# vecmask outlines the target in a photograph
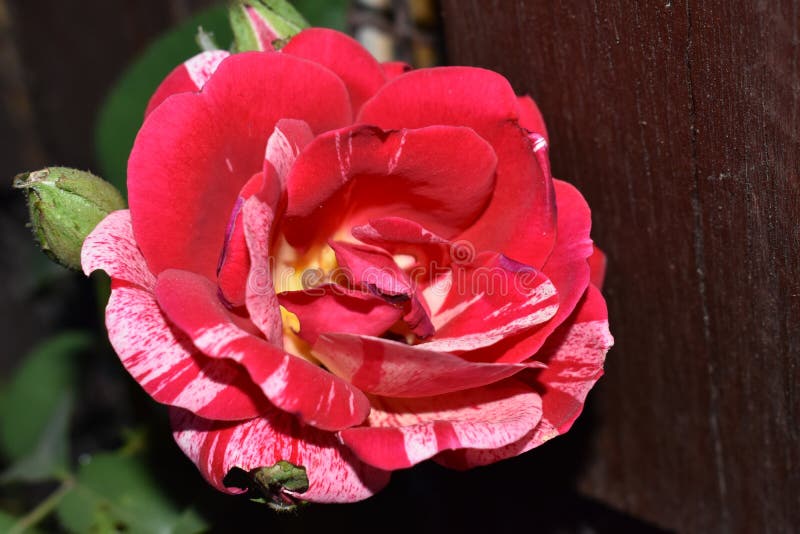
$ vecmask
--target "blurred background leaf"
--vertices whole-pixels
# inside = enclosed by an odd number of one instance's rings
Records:
[[[150,473],[148,464],[138,455],[128,455],[120,453],[102,453],[94,456],[79,468],[72,491],[64,497],[56,510],[62,525],[71,532],[79,533],[92,532],[125,532],[129,534],[191,534],[205,531],[207,526],[197,513],[191,510],[180,510],[170,499]]]
[[[66,468],[68,459],[67,432],[73,397],[76,387],[81,357],[92,344],[91,335],[81,332],[67,332],[43,343],[25,358],[6,387],[0,409],[0,449],[13,466],[6,472],[5,478],[13,474],[16,479],[36,480],[50,476]]]

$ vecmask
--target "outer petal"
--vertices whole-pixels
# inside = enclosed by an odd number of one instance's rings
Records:
[[[289,55],[255,52],[234,55],[222,62],[201,93],[187,93],[176,95],[156,108],[145,122],[137,137],[128,165],[128,186],[134,233],[151,270],[156,274],[168,268],[183,268],[214,279],[219,255],[224,241],[226,225],[241,188],[252,175],[262,169],[266,142],[277,121],[287,117],[305,120],[316,133],[350,123],[351,115],[347,92],[340,79],[324,67]]]
[[[352,108],[356,113],[360,106],[379,90],[386,82],[383,68],[364,47],[354,39],[340,32],[323,28],[309,28],[292,38],[288,44],[282,49],[282,53],[293,55],[316,62],[330,69],[343,80],[350,94]]]
[[[383,216],[403,216],[414,220],[439,233],[452,236],[470,225],[482,212],[492,194],[496,161],[493,149],[470,129],[442,126],[385,132],[374,127],[356,126],[320,136],[311,143],[297,159],[287,179],[288,197],[286,235],[291,244],[300,247],[319,234],[332,235],[347,219],[348,227],[368,220],[372,212]],[[341,208],[348,205],[350,214]]]
[[[519,112],[520,117],[519,119],[520,125],[531,132],[539,134],[547,140],[549,139],[544,121],[541,112],[533,99],[530,96],[526,95],[518,98]]]
[[[539,349],[558,326],[568,318],[583,295],[589,282],[589,267],[587,261],[593,250],[590,234],[591,224],[591,214],[588,206],[579,192],[568,183],[556,180],[555,184],[559,211],[558,226],[558,240],[551,256],[543,270],[558,290],[558,311],[547,323],[536,329],[523,332],[518,335],[509,337],[497,344],[467,356],[472,360],[518,362],[534,356]]]
[[[171,71],[159,86],[148,103],[145,113],[145,118],[168,97],[178,93],[200,91],[222,61],[230,55],[227,51],[217,50],[203,52],[191,58]]]
[[[437,457],[437,461],[449,467],[466,468],[487,464],[521,454],[568,430],[582,410],[587,394],[602,375],[605,355],[614,342],[608,329],[607,312],[603,296],[591,285],[574,315],[557,330],[542,350],[541,357],[549,366],[538,373],[532,383],[534,388],[542,391],[542,418],[540,423],[524,437],[515,443],[493,450],[469,450],[449,452]]]
[[[121,280],[137,285],[147,290],[152,290],[155,285],[156,278],[149,270],[145,261],[134,239],[129,210],[120,210],[111,213],[101,221],[84,241],[81,252],[81,260],[83,271],[87,276],[97,270],[103,270],[114,279]]]
[[[400,319],[403,313],[402,309],[392,305],[379,298],[364,292],[330,284],[303,291],[284,292],[277,296],[283,306],[298,317],[300,325],[299,335],[306,341],[313,345],[321,334],[336,332],[352,334],[381,335]]]
[[[592,255],[589,258],[590,278],[590,282],[599,289],[602,289],[604,283],[606,271],[607,259],[605,254],[602,250],[595,246],[594,246]]]
[[[493,449],[515,442],[537,424],[541,417],[541,399],[533,390],[513,379],[490,386],[436,397],[409,399],[376,399],[366,427],[350,428],[339,433],[343,442],[362,460],[378,468],[390,470],[408,467],[429,458],[442,451],[462,448]]]
[[[462,237],[472,242],[477,250],[497,250],[516,260],[540,268],[551,252],[555,236],[555,210],[551,177],[548,169],[543,169],[535,155],[533,143],[519,126],[519,106],[517,98],[507,80],[496,73],[482,69],[463,67],[445,67],[412,71],[391,81],[363,106],[357,121],[376,125],[382,128],[416,128],[436,124],[444,124],[471,127],[494,147],[498,159],[496,188],[492,200],[479,221]]]
[[[501,364],[468,362],[454,355],[427,350],[425,344],[413,346],[373,337],[343,334],[325,334],[313,347],[315,356],[330,370],[365,392],[386,397],[400,398],[429,397],[487,385],[509,377],[530,366],[519,364]]]
[[[207,417],[226,420],[246,419],[262,413],[269,405],[263,395],[249,379],[243,369],[230,362],[209,360],[195,351],[188,340],[167,323],[152,294],[156,279],[148,270],[145,262],[133,238],[128,210],[110,213],[85,240],[82,252],[82,265],[87,274],[99,269],[106,271],[113,279],[112,292],[106,310],[106,322],[111,343],[127,370],[156,401],[184,408]]]
[[[203,353],[214,358],[223,358],[238,362],[246,368],[251,378],[275,406],[295,415],[307,424],[326,430],[337,430],[358,424],[365,418],[369,410],[369,403],[362,393],[337,377],[242,330],[236,326],[216,295],[216,288],[203,277],[184,271],[170,270],[160,274],[156,288],[158,303],[173,323],[187,334]]]
[[[158,402],[187,409],[201,416],[221,420],[240,420],[260,415],[269,409],[269,403],[240,366],[231,361],[210,359],[200,354],[188,339],[167,322],[151,292],[132,285],[114,283],[106,312],[106,322],[111,343],[125,367],[136,381]]]
[[[403,74],[412,70],[412,66],[407,63],[400,61],[391,61],[387,62],[383,62],[381,65],[387,80],[391,80]]]
[[[275,410],[263,417],[238,424],[229,424],[201,419],[183,410],[172,410],[171,416],[175,439],[181,449],[196,465],[205,478],[217,489],[229,493],[238,493],[242,490],[225,487],[223,479],[234,466],[248,471],[259,467],[270,466],[282,460],[306,467],[310,489],[296,497],[313,502],[352,502],[362,500],[372,495],[387,484],[390,474],[364,464],[336,440],[335,435],[309,427],[298,425],[292,416]]]

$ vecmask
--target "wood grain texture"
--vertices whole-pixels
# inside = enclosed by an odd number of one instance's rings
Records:
[[[485,66],[507,75],[518,92],[528,92],[539,102],[550,129],[554,172],[578,185],[594,210],[594,237],[609,255],[607,294],[616,346],[607,359],[607,374],[590,400],[598,421],[590,464],[581,477],[580,488],[597,498],[663,526],[687,532],[788,532],[800,527],[800,366],[800,72],[800,0],[630,2],[626,0],[488,1],[442,0],[449,63]]]

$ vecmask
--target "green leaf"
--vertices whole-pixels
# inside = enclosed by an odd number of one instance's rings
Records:
[[[128,157],[136,135],[142,123],[144,111],[148,101],[164,77],[183,61],[199,53],[195,38],[199,27],[213,34],[215,42],[225,48],[232,40],[232,31],[228,23],[227,9],[224,5],[204,11],[188,20],[153,43],[138,60],[127,69],[107,98],[100,112],[95,132],[95,144],[101,175],[116,186],[125,194],[126,170]],[[293,5],[312,25],[345,30],[348,0],[332,0],[324,2],[317,0],[294,0]]]
[[[73,402],[71,392],[64,392],[61,400],[57,405],[36,446],[30,453],[13,463],[0,477],[0,483],[17,482],[36,482],[50,479],[61,475],[66,471],[69,457],[68,442],[69,419],[72,412]]]
[[[19,518],[13,516],[1,510],[0,511],[0,532],[7,533],[11,533],[13,528],[18,527]],[[40,531],[34,528],[25,528],[18,532],[28,534],[38,534]]]
[[[129,534],[191,534],[205,531],[207,527],[201,518],[194,512],[181,510],[167,497],[151,474],[146,463],[139,456],[106,453],[96,455],[87,463],[82,465],[76,477],[74,489],[60,502],[57,513],[62,525],[72,532],[114,532],[123,531]]]
[[[14,517],[0,510],[0,532],[8,532],[11,528],[17,522],[17,518]]]
[[[51,426],[63,424],[68,415],[63,412],[65,399],[75,389],[80,364],[79,356],[91,346],[91,336],[81,332],[69,332],[45,342],[28,355],[13,376],[6,389],[0,411],[0,448],[10,461],[22,460],[41,447],[43,436],[47,442],[67,433]],[[45,448],[59,455],[66,450],[51,441]],[[65,452],[60,460],[63,465],[66,456]]]

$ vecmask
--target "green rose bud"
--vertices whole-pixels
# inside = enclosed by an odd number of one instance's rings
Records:
[[[115,187],[98,177],[84,171],[60,167],[51,167],[37,171],[20,174],[14,180],[14,187],[22,190],[26,193],[33,232],[43,251],[53,260],[71,269],[79,270],[81,248],[86,237],[104,217],[113,211],[126,208],[125,201]]]
[[[280,49],[290,38],[309,26],[308,22],[300,15],[290,3],[284,0],[235,0],[231,2],[228,12],[230,22],[234,35],[234,52],[255,51],[270,51]]]

